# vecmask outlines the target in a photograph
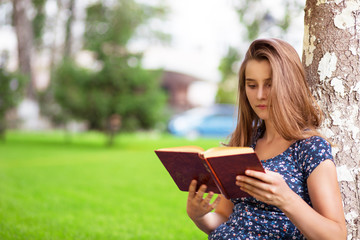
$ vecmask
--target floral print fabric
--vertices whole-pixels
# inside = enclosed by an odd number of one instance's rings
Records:
[[[208,239],[213,240],[264,239],[306,239],[279,208],[266,204],[251,197],[248,198],[230,199],[234,204],[233,212],[228,221],[220,225],[219,227],[209,234]],[[311,203],[306,184],[307,179],[315,168],[322,162],[328,159],[333,161],[330,144],[324,139],[318,136],[314,136],[307,139],[300,140],[294,143],[285,151],[276,157],[262,161],[264,168],[281,174],[291,189],[295,192],[311,206]],[[255,149],[255,143],[251,146]]]

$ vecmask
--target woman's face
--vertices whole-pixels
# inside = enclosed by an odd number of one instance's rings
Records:
[[[246,66],[245,73],[245,90],[247,98],[252,108],[259,118],[265,120],[269,120],[269,112],[268,97],[270,93],[271,89],[272,77],[272,70],[268,60],[249,60]]]

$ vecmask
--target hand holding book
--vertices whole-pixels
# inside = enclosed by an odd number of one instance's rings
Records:
[[[204,199],[204,195],[206,191],[206,187],[205,185],[201,185],[199,189],[196,188],[197,184],[197,180],[192,180],[190,185],[189,188],[189,192],[187,206],[187,213],[190,218],[194,221],[202,217],[216,208],[216,207],[220,201],[220,196],[216,196],[218,197],[211,203],[212,197],[213,199],[214,193],[210,192]]]
[[[235,183],[237,175],[244,175],[245,171],[248,169],[265,172],[256,154],[252,148],[246,147],[220,147],[212,148],[206,151],[199,147],[195,146],[186,146],[182,147],[166,148],[155,150],[155,152],[181,191],[188,191],[190,183],[193,179],[197,180],[197,190],[204,183],[207,187],[206,192],[222,193],[227,199],[250,196],[241,190]]]

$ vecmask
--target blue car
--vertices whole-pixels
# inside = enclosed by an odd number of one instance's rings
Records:
[[[169,121],[168,128],[169,132],[175,135],[189,138],[204,137],[226,137],[230,135],[234,130],[236,126],[236,115],[237,111],[234,105],[221,104],[217,104],[210,107],[206,107],[196,108],[189,110],[181,114],[176,116]]]

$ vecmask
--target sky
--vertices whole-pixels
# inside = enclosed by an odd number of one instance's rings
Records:
[[[226,0],[180,0],[166,0],[171,9],[166,23],[162,25],[163,29],[172,36],[172,42],[167,46],[150,46],[145,49],[144,65],[149,68],[164,67],[169,70],[180,71],[208,81],[218,82],[221,76],[218,70],[219,60],[226,54],[228,46],[233,45],[237,45],[241,40],[241,29],[237,15],[231,5],[232,1]],[[141,43],[133,43],[133,49],[142,48]]]

